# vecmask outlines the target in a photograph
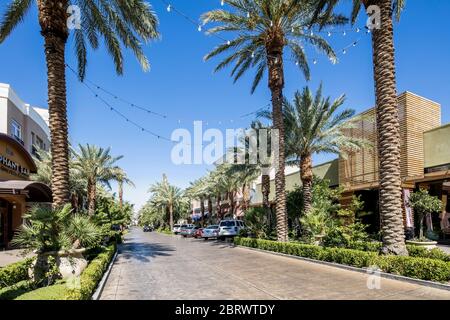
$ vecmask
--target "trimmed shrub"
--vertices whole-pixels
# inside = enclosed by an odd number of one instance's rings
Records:
[[[0,289],[8,287],[25,280],[29,280],[28,270],[34,258],[29,258],[22,261],[12,264],[0,269]]]
[[[407,256],[408,257],[396,256],[381,256],[376,252],[368,250],[364,251],[351,249],[337,248],[329,248],[312,245],[297,243],[285,243],[273,241],[234,237],[234,244],[244,246],[270,251],[330,262],[342,264],[361,268],[365,268],[375,266],[384,272],[425,280],[441,282],[446,282],[450,281],[450,262],[443,261],[442,251],[432,251],[423,252],[414,248],[410,251],[417,255],[427,255],[431,257],[439,257],[442,259],[435,259],[427,257]],[[372,247],[367,245],[366,249],[375,249],[375,245]]]
[[[66,283],[60,282],[54,285],[31,291],[19,296],[16,300],[88,300],[90,299],[108,266],[116,250],[115,244],[108,247],[95,258],[91,261],[80,277],[80,287],[74,288]]]
[[[19,296],[14,300],[64,300],[64,298],[67,293],[68,288],[65,283],[60,283],[54,285],[40,288],[26,293]]]
[[[21,295],[33,289],[34,287],[32,282],[28,280],[24,280],[17,283],[8,287],[6,287],[2,289],[0,289],[0,300],[12,300]]]

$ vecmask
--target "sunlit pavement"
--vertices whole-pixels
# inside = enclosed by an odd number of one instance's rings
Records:
[[[100,298],[107,300],[114,299],[118,300],[137,299],[141,300],[160,299],[184,299],[191,300],[216,299],[339,299],[450,299],[450,291],[427,287],[405,282],[381,278],[379,289],[368,289],[368,282],[373,285],[377,281],[367,281],[370,275],[366,274],[280,256],[234,247],[222,242],[187,239],[177,236],[170,236],[154,232],[144,233],[135,227],[126,237],[125,244],[121,246],[119,254]]]

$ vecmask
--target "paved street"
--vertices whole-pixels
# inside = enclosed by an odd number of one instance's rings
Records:
[[[243,248],[234,248],[224,243],[183,238],[176,236],[171,236],[155,233],[144,233],[139,229],[133,229],[126,237],[125,243],[121,249],[100,299],[190,299],[194,300],[213,299],[335,299],[450,299],[450,291],[441,290],[388,279],[381,279],[381,289],[368,290],[367,285],[367,274],[360,273],[275,255],[258,252]]]

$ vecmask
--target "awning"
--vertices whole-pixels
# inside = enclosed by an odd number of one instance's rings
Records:
[[[42,183],[33,181],[6,180],[8,181],[0,181],[0,195],[25,195],[28,202],[42,202],[46,203],[52,202],[52,196],[51,189],[46,185]]]

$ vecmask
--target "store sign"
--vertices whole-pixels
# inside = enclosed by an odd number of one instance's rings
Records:
[[[1,170],[13,175],[19,176],[23,176],[28,177],[30,173],[28,168],[24,167],[17,163],[11,160],[5,156],[0,154],[0,168]]]

